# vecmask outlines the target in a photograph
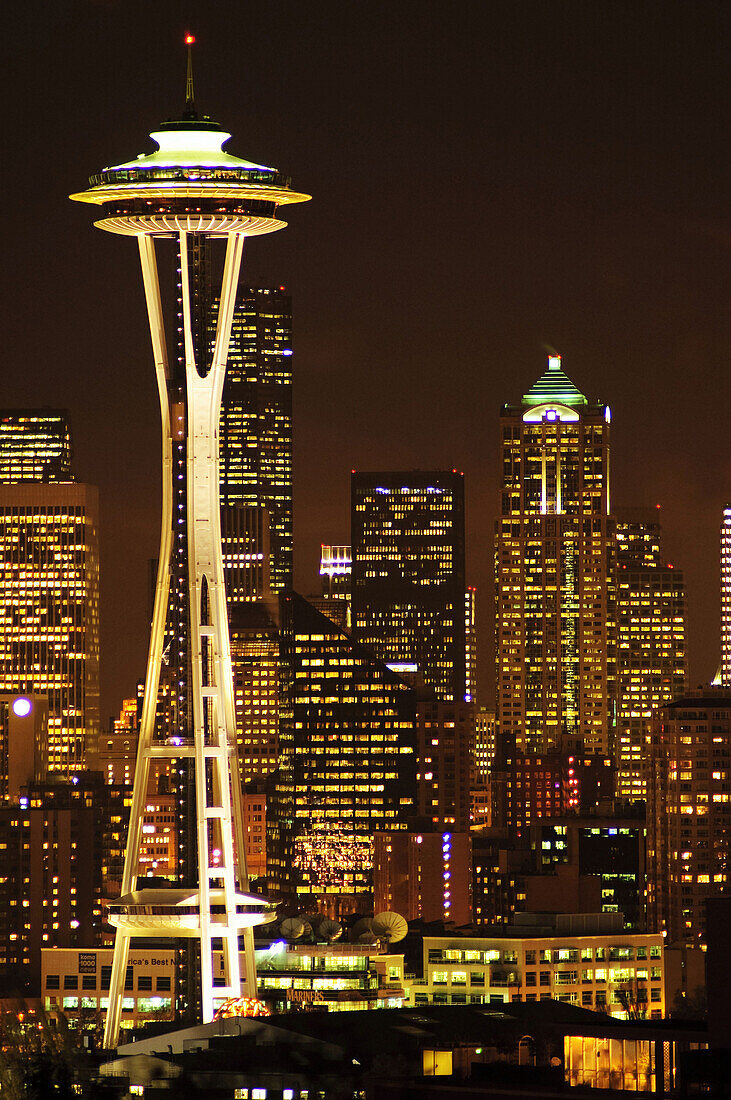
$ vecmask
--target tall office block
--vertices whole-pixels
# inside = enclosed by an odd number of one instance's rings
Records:
[[[69,416],[67,410],[45,409],[29,409],[0,410],[0,484],[30,481],[55,482],[72,480],[71,473],[72,444]]]
[[[96,225],[111,233],[137,238],[161,411],[163,488],[160,554],[122,896],[109,913],[117,931],[104,1045],[115,1046],[121,1019],[125,971],[131,937],[174,936],[188,940],[192,949],[179,951],[181,1012],[210,1022],[220,1002],[256,988],[252,925],[264,919],[262,901],[247,894],[244,817],[236,759],[235,709],[221,539],[221,479],[219,438],[225,377],[245,238],[282,229],[279,206],[306,201],[277,170],[236,157],[222,148],[231,135],[195,109],[190,35],[185,106],[180,118],[164,123],[151,135],[157,149],[92,176],[87,190],[71,197],[99,209]],[[176,774],[180,845],[177,888],[159,892],[134,889],[139,869],[144,811],[151,765],[164,758]],[[178,277],[177,342],[169,353],[159,280],[157,239],[170,240]],[[172,675],[178,721],[161,728],[157,720],[163,654]],[[208,259],[213,238],[225,244],[215,325],[211,316],[213,266]],[[223,985],[214,984],[214,949],[223,942]],[[239,936],[244,941],[244,972],[240,969]]]
[[[685,632],[686,602],[683,573],[666,562],[662,552],[661,531],[657,516],[643,517],[620,512],[617,518],[616,595],[618,692],[617,696],[616,777],[618,796],[623,799],[644,800],[646,796],[645,764],[653,714],[657,709],[684,693],[687,687],[687,665]]]
[[[268,779],[278,766],[280,645],[279,639],[278,608],[269,601],[260,600],[230,608],[229,624],[234,684],[238,756],[241,781],[244,785],[259,785]]]
[[[648,857],[648,913],[654,929],[666,932],[669,943],[706,944],[706,899],[728,893],[731,827],[731,693],[725,687],[690,693],[666,705],[658,713],[653,725],[647,795]]]
[[[589,402],[564,373],[559,356],[550,356],[547,370],[516,405],[506,405],[501,412],[502,460],[500,515],[496,525],[496,581],[497,703],[500,753],[503,759],[512,754],[554,753],[580,742],[584,751],[612,752],[614,737],[614,703],[616,692],[614,599],[609,484],[609,407]]]
[[[720,537],[721,585],[721,653],[720,682],[727,687],[731,687],[731,505],[725,507],[721,524]]]
[[[292,313],[291,300],[282,287],[239,287],[236,294],[219,426],[220,484],[222,506],[241,504],[267,509],[270,530],[270,580],[273,590],[292,588],[293,526],[292,493]],[[218,315],[214,304],[213,317]]]
[[[466,666],[464,512],[464,475],[455,471],[353,473],[351,485],[352,591],[353,638],[369,648],[384,664],[414,665],[426,684],[442,702],[464,702],[472,688],[468,688]]]
[[[30,481],[0,487],[0,690],[48,696],[48,767],[67,775],[83,766],[96,750],[99,730],[99,592],[98,495],[95,487],[71,482],[46,484]]]
[[[266,851],[274,886],[284,892],[317,896],[331,912],[358,908],[372,889],[373,834],[377,831],[402,829],[414,814],[416,798],[415,694],[413,689],[302,598],[293,593],[282,598],[282,694],[280,710],[279,761]]]
[[[226,595],[229,608],[237,604],[250,602],[263,598],[270,591],[270,535],[268,510],[263,507],[238,504],[232,504],[221,508],[222,554]]]

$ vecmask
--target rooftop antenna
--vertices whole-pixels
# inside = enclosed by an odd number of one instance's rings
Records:
[[[189,33],[185,35],[185,43],[187,47],[187,68],[186,89],[185,118],[196,118],[194,98],[193,68],[192,57],[192,47],[195,42],[195,36]]]

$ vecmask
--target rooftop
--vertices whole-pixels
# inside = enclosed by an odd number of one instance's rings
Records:
[[[586,396],[582,394],[561,368],[561,356],[556,355],[548,357],[548,366],[545,372],[522,398],[522,405],[533,406],[549,403],[555,403],[572,406],[588,404]]]

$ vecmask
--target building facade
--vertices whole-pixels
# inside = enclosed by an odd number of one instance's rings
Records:
[[[614,704],[616,693],[616,655],[609,482],[609,407],[590,403],[563,372],[559,356],[550,356],[547,370],[517,405],[506,405],[501,412],[502,458],[500,517],[496,524],[496,586],[497,700],[500,758],[516,753],[523,755],[561,751],[566,742],[580,742],[585,750],[611,754],[614,747]]]
[[[283,287],[242,287],[238,289],[232,324],[219,428],[220,484],[222,508],[238,503],[266,509],[269,521],[270,584],[275,591],[292,588],[293,520],[292,497],[292,300]],[[214,304],[214,321],[218,310]]]
[[[239,769],[243,786],[258,785],[266,781],[278,768],[279,746],[280,650],[278,616],[278,603],[263,600],[229,608],[229,626],[234,685]]]
[[[662,551],[661,527],[656,517],[630,517],[621,512],[617,516],[616,593],[618,698],[617,704],[616,773],[617,797],[627,800],[644,800],[646,796],[645,764],[653,714],[660,707],[683,694],[687,687],[686,620],[686,597],[683,573],[667,562]]]
[[[599,1011],[624,1019],[631,1010],[655,1019],[665,1014],[662,934],[624,933],[620,924],[611,929],[605,921],[593,927],[590,918],[557,916],[550,925],[539,928],[532,926],[527,914],[525,925],[516,924],[507,935],[475,937],[423,937],[423,978],[413,981],[410,990],[410,1005],[460,1004],[497,1005],[524,1001],[555,1000]]]
[[[648,846],[648,910],[651,926],[666,932],[669,944],[705,945],[706,941],[706,900],[728,892],[731,823],[731,694],[727,688],[712,688],[696,693],[690,693],[666,705],[658,713],[653,726],[647,796]]]
[[[420,831],[410,830],[375,833],[374,840],[374,912],[395,911],[408,920],[452,922],[458,926],[471,923],[471,835],[467,832],[447,832],[440,830]]]
[[[418,698],[416,710],[417,747],[417,814],[432,827],[441,827],[453,832],[462,832],[470,828],[470,790],[474,716],[473,708],[466,703],[447,704],[432,698]]]
[[[380,661],[418,671],[427,687],[443,702],[463,702],[475,689],[467,674],[464,490],[464,477],[458,471],[377,473],[353,472],[351,484],[352,591],[353,638],[371,650]]]
[[[17,803],[23,788],[34,782],[45,780],[48,767],[48,705],[46,696],[11,695],[0,695],[0,801]]]
[[[99,585],[98,494],[95,487],[71,482],[47,483],[30,481],[0,486],[0,691],[44,695],[48,698],[48,769],[69,775],[94,758],[99,734]]]
[[[38,995],[42,947],[69,948],[103,942],[103,902],[119,890],[130,796],[129,788],[107,786],[99,773],[81,773],[73,783],[59,778],[56,782],[30,785],[16,805],[0,806],[0,973],[6,987]]]
[[[0,410],[0,484],[34,481],[47,482],[64,482],[72,480],[71,471],[72,445],[69,415],[66,410],[46,409],[22,409],[18,410]]]
[[[402,829],[414,814],[416,801],[415,691],[295,593],[282,597],[281,646],[282,674],[278,768],[275,779],[267,845],[271,889],[318,897],[334,916],[358,907],[372,891],[373,834],[380,830]]]

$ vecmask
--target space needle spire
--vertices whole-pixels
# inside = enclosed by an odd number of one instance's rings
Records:
[[[92,176],[89,188],[70,197],[98,208],[97,226],[113,234],[137,237],[161,413],[163,483],[160,552],[121,898],[108,907],[116,931],[104,1046],[117,1046],[130,940],[136,937],[186,938],[200,943],[198,998],[203,1023],[211,1021],[221,1001],[256,994],[252,926],[270,919],[268,902],[247,892],[244,819],[237,759],[233,685],[221,546],[218,425],[234,307],[245,239],[283,229],[280,207],[306,201],[277,170],[235,156],[223,149],[231,135],[194,109],[191,36],[187,34],[188,60],[185,109],[180,120],[163,123],[150,135],[158,148]],[[187,779],[181,806],[191,814],[185,874],[167,889],[148,889],[139,877],[143,818],[151,766],[162,762]],[[179,274],[180,320],[173,317],[167,331],[180,330],[177,357],[168,350],[157,263],[162,244],[173,242]],[[209,242],[226,246],[216,315],[200,316],[201,286],[206,273],[201,259]],[[175,686],[176,726],[160,722],[157,707],[164,651],[174,644],[181,655]],[[214,976],[214,953],[221,951],[222,963]]]
[[[192,48],[195,42],[195,36],[191,34],[186,34],[185,39],[185,43],[187,47],[187,67],[186,90],[185,117],[195,118],[194,88],[193,77],[193,61]]]

